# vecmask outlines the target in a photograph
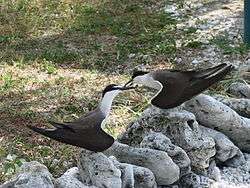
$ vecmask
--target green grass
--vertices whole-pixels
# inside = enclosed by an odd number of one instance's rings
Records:
[[[222,49],[224,54],[242,54],[240,55],[247,53],[249,51],[250,47],[243,43],[244,42],[237,43],[236,44],[234,40],[230,40],[227,34],[223,35],[221,35],[214,37],[211,41],[211,43],[215,44],[217,46]]]
[[[191,48],[192,48],[196,49],[201,47],[202,46],[202,42],[198,41],[191,41],[187,43],[186,46],[186,47]]]
[[[176,20],[168,14],[161,11],[151,11],[145,4],[152,5],[155,1],[126,1],[122,0],[116,1],[111,0],[93,3],[90,1],[86,1],[79,6],[79,4],[68,1],[61,3],[42,1],[42,6],[37,5],[35,0],[29,2],[20,0],[15,2],[7,3],[4,12],[8,12],[13,13],[13,18],[7,18],[6,14],[2,13],[2,19],[8,25],[14,28],[6,27],[0,39],[7,45],[7,49],[13,50],[7,50],[3,57],[8,63],[12,52],[16,53],[17,59],[23,58],[27,62],[38,60],[44,60],[61,65],[74,64],[82,68],[90,67],[94,69],[104,70],[109,69],[111,64],[119,66],[127,62],[128,54],[149,54],[154,58],[160,55],[167,58],[176,51],[175,34],[174,36]],[[43,32],[53,33],[42,39],[37,39],[36,37],[45,33]],[[56,30],[60,31],[65,30],[56,35]],[[56,18],[55,13],[60,14]],[[17,36],[15,39],[9,36]],[[77,49],[73,49],[76,45]],[[141,63],[141,61],[133,63]]]
[[[0,87],[0,91],[2,91],[2,92],[7,90],[11,88],[14,84],[14,82],[12,74],[9,72],[6,73],[1,76],[1,79],[3,83]]]
[[[52,62],[48,61],[45,60],[42,66],[42,71],[43,69],[46,73],[51,74],[56,74],[57,68],[56,67]]]

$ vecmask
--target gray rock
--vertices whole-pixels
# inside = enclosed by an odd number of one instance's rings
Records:
[[[192,163],[191,162],[188,156],[185,151],[181,148],[171,143],[170,139],[161,133],[157,133],[152,131],[145,137],[144,138],[140,144],[140,146],[144,148],[149,148],[164,151],[171,157],[175,164],[176,164],[179,166],[181,174],[179,175],[182,176],[189,173],[190,173],[191,169],[190,164]]]
[[[235,111],[240,115],[245,117],[250,118],[250,99],[243,98],[239,99],[227,97],[220,95],[215,95],[214,98],[219,101],[228,106]]]
[[[157,187],[154,175],[151,170],[148,169],[143,167],[138,166],[125,163],[121,163],[117,161],[115,157],[111,156],[110,158],[114,161],[113,162],[117,168],[121,170],[122,174],[122,182],[123,188],[155,188]]]
[[[236,83],[233,83],[229,86],[228,91],[231,94],[237,97],[242,98],[246,98],[250,99],[250,86],[247,84],[239,82],[234,82]]]
[[[135,183],[134,174],[133,165],[125,163],[119,163],[115,157],[114,156],[110,156],[109,159],[111,159],[115,166],[121,171],[122,187],[123,188],[134,188]]]
[[[234,187],[249,187],[250,183],[250,174],[248,170],[246,168],[242,167],[233,168],[231,167],[224,167],[221,171],[222,179],[223,181],[228,182],[231,184],[235,184],[236,186]]]
[[[92,185],[96,186],[100,188],[121,188],[122,186],[121,178],[121,174],[120,170],[116,168],[111,160],[106,156],[102,153],[98,152],[98,153],[82,149],[80,155],[78,165],[78,167],[80,174],[81,179],[84,184]]]
[[[209,178],[214,180],[217,181],[221,181],[221,175],[220,170],[216,165],[215,161],[214,160],[210,162],[210,165],[208,169],[208,176]]]
[[[129,145],[135,146],[139,146],[139,144],[148,133],[152,130],[156,132],[160,132],[165,135],[171,140],[173,144],[178,146],[185,150],[187,154],[191,161],[191,164],[194,169],[198,171],[202,171],[206,169],[209,165],[209,159],[215,155],[215,143],[213,139],[205,135],[200,131],[199,126],[193,114],[187,111],[177,108],[166,110],[162,110],[152,107],[145,110],[142,116],[128,128],[125,132],[119,139],[120,141]]]
[[[47,167],[41,164],[36,161],[31,161],[33,162],[27,162],[23,164],[20,168],[19,172],[15,175],[15,177],[10,180],[10,181],[0,186],[2,188],[32,188],[36,187],[43,188],[52,188],[54,187],[53,182],[54,180],[52,176],[48,170]]]
[[[110,148],[103,152],[107,155],[110,156],[115,156],[118,160],[118,161],[144,167],[150,169],[154,174],[158,185],[168,185],[173,183],[179,179],[180,172],[179,168],[172,160],[168,155],[166,152],[144,148],[135,148],[118,142],[114,142],[114,143]]]
[[[215,142],[216,148],[216,153],[215,158],[219,161],[224,163],[229,166],[234,167],[240,166],[245,164],[246,162],[242,152],[241,153],[240,149],[231,142],[228,137],[221,133],[213,129],[208,128],[203,126],[200,126],[201,129],[204,134],[213,138]]]
[[[135,188],[156,188],[157,186],[154,175],[151,170],[148,169],[143,167],[135,166],[133,168],[134,172],[135,182]]]
[[[184,188],[188,187],[193,188],[209,188],[210,186],[214,181],[205,176],[201,176],[194,173],[191,173],[183,177],[180,181],[180,187]]]
[[[97,188],[94,186],[90,186],[84,185],[81,181],[81,179],[78,168],[76,167],[72,167],[74,168],[69,169],[60,177],[55,180],[55,188]]]
[[[241,149],[245,151],[250,151],[250,141],[249,137],[250,133],[250,119],[245,118],[240,116],[234,111],[229,107],[211,97],[207,95],[201,94],[193,99],[186,102],[185,105],[186,109],[194,113],[197,119],[201,124],[205,126],[219,131],[223,133],[230,138],[233,142],[235,144]]]
[[[246,167],[249,172],[250,172],[250,154],[248,153],[244,153],[244,156],[246,160]]]

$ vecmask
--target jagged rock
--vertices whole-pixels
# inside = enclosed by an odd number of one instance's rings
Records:
[[[180,181],[180,187],[183,188],[188,188],[186,187],[195,188],[209,188],[214,181],[205,176],[201,176],[194,173],[191,173],[183,177]]]
[[[100,188],[121,188],[122,186],[121,178],[121,174],[120,170],[116,168],[111,160],[106,156],[102,153],[98,152],[93,152],[83,149],[82,148],[80,155],[78,165],[78,167],[81,179],[82,180],[84,184],[90,184],[96,186]]]
[[[156,188],[157,186],[154,175],[151,171],[151,170],[148,169],[143,167],[135,166],[134,165],[134,170],[135,184],[135,188]]]
[[[239,82],[234,82],[236,83],[233,83],[229,86],[228,91],[231,94],[237,97],[242,98],[246,98],[250,99],[250,86],[247,84]]]
[[[176,164],[179,166],[181,174],[179,175],[182,176],[189,173],[190,173],[191,169],[190,164],[192,163],[191,162],[188,156],[185,151],[181,148],[171,143],[170,139],[161,133],[157,133],[152,131],[145,137],[144,138],[140,144],[141,147],[144,148],[148,148],[155,149],[167,152],[174,162]]]
[[[214,180],[217,181],[221,181],[221,176],[219,168],[217,167],[215,162],[214,160],[210,162],[210,165],[208,169],[208,174],[207,174],[209,178]]]
[[[193,114],[187,111],[177,108],[166,110],[161,110],[152,106],[151,108],[146,109],[141,117],[129,127],[127,129],[123,135],[119,139],[120,141],[129,145],[135,146],[139,146],[139,144],[148,133],[152,130],[156,132],[160,132],[168,137],[172,142],[174,144],[180,147],[185,150],[191,161],[191,166],[198,171],[202,171],[206,169],[209,165],[209,159],[215,155],[215,143],[213,139],[205,135],[200,131],[199,126]]]
[[[245,151],[250,151],[250,137],[249,139],[250,131],[250,119],[245,118],[240,116],[234,111],[229,107],[211,97],[207,95],[201,94],[194,98],[195,99],[190,100],[185,103],[185,108],[195,114],[198,121],[203,125],[219,131],[223,133],[230,138],[233,142],[235,144],[241,149]]]
[[[15,176],[14,178],[13,178],[8,182],[0,186],[2,188],[32,188],[36,187],[43,188],[54,188],[53,182],[54,180],[51,174],[48,170],[46,166],[43,165],[36,161],[31,161],[33,162],[26,162],[21,166],[19,171]]]
[[[144,148],[135,148],[118,142],[114,142],[114,143],[110,148],[103,152],[107,155],[110,156],[115,156],[118,160],[118,161],[144,167],[150,169],[154,174],[158,185],[168,185],[173,183],[179,179],[180,172],[179,168],[172,160],[168,155],[166,152]]]
[[[124,163],[119,163],[114,156],[110,156],[109,158],[113,161],[114,165],[121,171],[122,187],[123,188],[129,187],[130,188],[134,188],[135,183],[134,174],[133,165]]]
[[[81,181],[81,179],[78,168],[77,167],[73,167],[73,168],[68,169],[63,175],[55,180],[55,188],[97,188],[94,186],[90,186],[84,185]]]
[[[234,110],[240,115],[245,117],[250,118],[250,99],[247,99],[243,98],[239,99],[227,97],[220,95],[216,95],[212,97],[216,98],[215,99],[230,107],[230,108]]]
[[[121,163],[117,161],[115,157],[111,156],[110,158],[118,169],[120,169],[122,173],[122,188],[156,188],[157,186],[155,180],[154,174],[149,169],[142,167],[125,163]]]
[[[248,153],[244,153],[244,156],[246,160],[246,168],[250,173],[250,154]]]
[[[240,149],[231,142],[228,137],[221,133],[213,129],[208,128],[203,126],[200,126],[201,129],[203,133],[213,138],[215,142],[216,148],[216,153],[215,158],[219,161],[224,163],[229,166],[234,167],[241,166],[239,165],[244,165],[246,162],[242,152],[241,153]]]

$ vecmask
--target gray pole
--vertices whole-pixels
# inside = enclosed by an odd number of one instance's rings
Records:
[[[250,45],[250,0],[244,0],[244,42],[248,45]]]

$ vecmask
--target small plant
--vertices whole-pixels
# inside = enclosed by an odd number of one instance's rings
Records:
[[[46,73],[51,74],[56,74],[57,70],[55,65],[50,61],[48,61],[44,60],[43,69]]]
[[[0,91],[5,91],[9,89],[13,86],[14,82],[14,80],[12,74],[9,72],[5,73],[1,78],[1,79],[3,83],[4,84],[0,85]]]
[[[191,48],[192,48],[196,49],[201,47],[202,46],[202,42],[198,41],[191,41],[187,43],[186,46],[186,47]]]
[[[19,158],[17,155],[13,154],[8,154],[3,164],[4,174],[7,176],[9,176],[17,172],[21,165],[25,162],[26,162],[26,160],[22,158]]]
[[[191,34],[196,32],[197,30],[198,29],[194,27],[190,27],[188,28],[183,32],[186,34]]]

